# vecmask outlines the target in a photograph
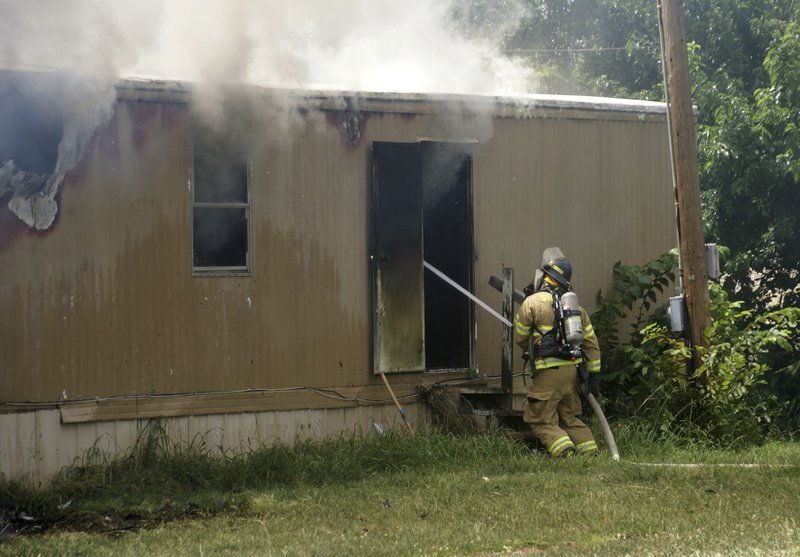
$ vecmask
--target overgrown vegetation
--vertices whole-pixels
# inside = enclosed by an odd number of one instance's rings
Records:
[[[709,283],[711,301],[710,310],[712,323],[707,332],[708,348],[699,348],[703,363],[696,369],[690,369],[691,351],[685,340],[670,331],[665,306],[654,307],[657,297],[674,278],[675,254],[668,253],[643,266],[614,264],[615,286],[610,297],[601,296],[593,320],[600,339],[608,372],[604,391],[610,396],[616,416],[631,418],[648,424],[659,437],[685,440],[696,439],[722,446],[734,446],[763,441],[771,433],[792,433],[798,424],[798,407],[789,384],[797,375],[800,364],[800,308],[791,307],[760,313],[746,308],[744,302],[731,300],[723,288],[714,282]],[[629,323],[630,335],[620,341],[618,330],[625,332],[624,322]]]
[[[0,555],[188,555],[211,554],[305,555],[493,555],[516,551],[565,555],[621,555],[728,554],[746,547],[752,554],[795,553],[799,549],[794,521],[800,510],[795,488],[800,470],[789,464],[800,459],[797,445],[775,443],[741,452],[715,452],[706,447],[680,450],[667,443],[654,444],[648,431],[628,422],[618,430],[618,440],[625,453],[622,465],[604,457],[551,460],[533,456],[520,444],[498,435],[455,436],[425,430],[412,437],[393,431],[381,436],[350,436],[289,446],[259,448],[248,455],[221,455],[201,442],[174,447],[154,423],[135,450],[118,462],[100,462],[69,470],[43,491],[0,481],[2,528],[10,523],[17,531],[6,531],[0,544]],[[709,468],[661,468],[636,464],[635,460],[707,463]],[[764,468],[712,467],[716,464],[757,463]]]
[[[598,332],[606,370],[604,377],[605,384],[614,386],[616,392],[626,392],[635,386],[631,384],[632,374],[626,371],[628,359],[621,348],[630,341],[636,342],[640,335],[640,329],[650,320],[654,319],[662,322],[666,320],[666,311],[663,303],[659,306],[659,299],[676,277],[677,251],[670,251],[643,265],[623,265],[620,261],[613,264],[612,271],[614,279],[612,291],[608,294],[598,293],[597,308],[592,317],[592,323]]]
[[[89,454],[84,465],[64,469],[45,491],[32,490],[26,483],[0,481],[0,518],[25,531],[41,531],[56,527],[60,529],[87,529],[103,531],[135,528],[187,516],[247,513],[249,500],[241,494],[254,489],[331,485],[361,480],[374,474],[389,474],[412,470],[422,473],[450,468],[458,468],[462,463],[480,460],[498,470],[512,470],[524,464],[525,448],[499,436],[479,435],[457,438],[434,431],[410,438],[390,430],[380,436],[364,436],[354,433],[325,440],[307,440],[291,445],[277,444],[246,452],[219,454],[207,447],[201,438],[187,445],[173,444],[158,420],[149,421],[133,448],[121,459],[109,460],[101,455]]]

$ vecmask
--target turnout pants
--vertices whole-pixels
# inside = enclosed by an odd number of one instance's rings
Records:
[[[580,454],[594,454],[598,449],[591,431],[579,418],[582,409],[577,384],[577,367],[573,364],[535,371],[527,396],[528,402],[525,408],[523,419],[531,426],[533,432],[554,457],[560,456],[566,451],[574,451]]]

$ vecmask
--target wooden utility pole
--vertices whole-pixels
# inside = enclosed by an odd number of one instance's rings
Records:
[[[682,274],[686,302],[689,336],[692,343],[694,365],[699,366],[700,360],[694,346],[708,346],[704,331],[710,323],[707,271],[700,209],[696,133],[689,80],[687,47],[685,33],[683,0],[657,0],[669,124],[678,227],[678,235]]]

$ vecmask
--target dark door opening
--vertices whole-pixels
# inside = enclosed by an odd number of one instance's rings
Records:
[[[421,146],[423,197],[423,258],[466,289],[472,292],[472,224],[470,187],[471,181],[471,153],[465,149],[465,145],[448,143],[422,142]],[[471,367],[471,345],[472,301],[437,277],[426,271],[424,283],[425,303],[425,352],[427,369],[455,369]]]
[[[473,367],[472,341],[473,307],[468,299],[434,275],[423,271],[423,261],[427,261],[471,292],[473,285],[473,249],[471,195],[471,145],[427,141],[418,143],[374,143],[373,151],[372,236],[375,371],[417,371],[423,369],[464,369]]]

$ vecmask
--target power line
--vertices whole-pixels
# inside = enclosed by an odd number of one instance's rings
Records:
[[[594,48],[579,48],[547,49],[504,49],[503,52],[508,53],[548,53],[565,52],[569,53],[582,52],[593,52],[614,51],[627,50],[627,47],[598,47]]]

